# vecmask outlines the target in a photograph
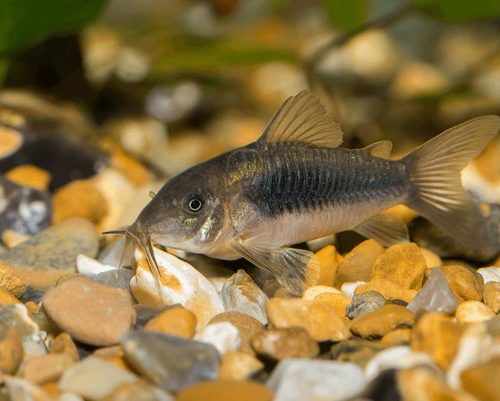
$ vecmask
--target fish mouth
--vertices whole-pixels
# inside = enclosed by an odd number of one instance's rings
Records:
[[[162,276],[161,271],[155,257],[152,240],[146,231],[137,233],[136,231],[132,230],[132,226],[128,228],[120,230],[111,230],[103,232],[104,235],[125,235],[125,244],[120,257],[119,268],[122,268],[124,260],[133,258],[133,251],[138,247],[142,250],[149,268],[153,276],[158,294],[161,295],[161,285],[160,285]]]

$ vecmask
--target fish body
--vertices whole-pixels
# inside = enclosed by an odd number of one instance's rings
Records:
[[[150,264],[155,264],[151,243],[223,259],[245,258],[262,268],[272,272],[291,292],[300,293],[319,270],[312,252],[289,247],[294,244],[346,230],[354,230],[387,245],[408,239],[407,227],[402,222],[382,211],[401,202],[411,207],[459,240],[489,252],[498,245],[498,233],[486,224],[480,210],[469,198],[460,183],[460,171],[471,158],[475,157],[500,129],[500,118],[495,116],[480,117],[455,127],[434,138],[401,160],[388,160],[391,143],[384,141],[356,150],[338,148],[342,134],[339,125],[330,120],[321,104],[309,92],[302,92],[296,96],[288,99],[274,115],[261,138],[256,142],[223,154],[189,169],[167,182],[140,214],[136,221],[127,231],[149,255]]]

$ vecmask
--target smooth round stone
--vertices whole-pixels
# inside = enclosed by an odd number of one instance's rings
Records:
[[[251,341],[252,347],[258,355],[277,360],[289,358],[315,358],[319,353],[319,346],[308,334],[306,330],[302,328],[290,328],[286,329],[273,328],[262,331],[254,336]]]
[[[49,182],[51,178],[49,173],[45,170],[33,165],[21,165],[10,170],[5,174],[6,178],[20,185],[32,188],[43,191],[47,190]]]
[[[476,323],[486,321],[490,319],[496,315],[489,307],[482,303],[478,301],[467,301],[459,305],[456,310],[455,315],[456,318],[459,323]]]
[[[374,338],[381,337],[390,331],[399,328],[412,327],[414,320],[414,314],[403,306],[391,304],[386,304],[379,309],[373,312],[369,312],[359,316],[352,321],[350,327],[351,332],[364,338]]]
[[[196,327],[196,316],[191,312],[181,306],[177,305],[162,312],[147,322],[144,328],[147,331],[153,331],[177,336],[190,338],[194,335]]]
[[[0,325],[0,371],[9,374],[14,374],[22,361],[24,353],[21,337],[18,330],[15,328],[4,325]]]
[[[256,319],[246,314],[238,312],[225,312],[217,315],[209,322],[209,324],[221,322],[228,322],[232,324],[238,328],[240,334],[241,342],[241,350],[244,351],[251,352],[251,348],[250,341],[252,337],[263,330],[264,330],[264,326]]]
[[[400,284],[392,280],[381,278],[375,278],[367,283],[357,287],[354,294],[359,294],[370,291],[375,291],[381,293],[387,301],[399,300],[403,301],[407,303],[411,302],[417,295],[418,291],[414,289],[405,289],[400,287]]]
[[[498,314],[500,311],[500,282],[490,282],[486,284],[485,283],[483,291],[484,302],[494,313]]]
[[[79,357],[78,350],[74,342],[69,334],[64,331],[56,336],[53,340],[49,342],[49,352],[51,353],[66,354],[70,356],[74,361],[78,361]]]
[[[385,304],[385,300],[383,296],[379,293],[375,291],[368,291],[368,292],[356,295],[352,298],[351,303],[347,306],[345,315],[350,319],[353,319],[365,313],[372,312],[380,308]]]
[[[40,385],[49,382],[57,381],[61,377],[65,370],[72,366],[75,362],[68,354],[47,354],[41,356],[30,358],[23,364],[22,371],[22,375],[24,378],[32,383]]]
[[[233,401],[236,399],[239,401],[273,401],[273,393],[269,388],[262,384],[254,382],[236,381],[227,381],[219,380],[217,381],[203,382],[195,385],[180,392],[177,396],[176,401]]]
[[[129,294],[120,289],[108,287],[94,282],[84,277],[77,277],[66,281],[46,293],[43,299],[43,307],[47,313],[61,329],[68,332],[73,338],[90,345],[104,346],[118,343],[122,335],[133,326],[135,315]]]
[[[241,340],[238,328],[229,322],[218,322],[209,324],[205,327],[196,333],[195,338],[196,340],[207,343],[212,344],[219,352],[222,355],[230,351],[235,351],[241,349]]]
[[[440,268],[445,275],[451,289],[462,299],[466,301],[481,301],[483,297],[482,295],[483,287],[483,279],[481,275],[462,265],[445,265]]]
[[[340,261],[341,258],[338,254],[336,248],[332,245],[328,245],[314,254],[319,264],[319,272],[317,280],[316,285],[334,286],[335,278]]]
[[[237,351],[230,351],[223,356],[220,371],[219,378],[223,380],[246,380],[264,368],[264,364],[253,355],[247,352]]]
[[[411,335],[411,329],[402,328],[404,329],[396,329],[389,332],[382,337],[380,341],[381,344],[389,346],[398,345],[405,345],[410,343]]]
[[[205,380],[215,380],[218,376],[220,361],[219,353],[213,345],[160,333],[141,331],[130,331],[122,337],[121,343],[127,362],[136,370],[151,381],[168,391],[176,392],[186,387]]]
[[[363,281],[368,282],[372,275],[372,267],[376,259],[384,252],[384,248],[379,243],[372,239],[362,242],[350,251],[339,265],[337,271],[335,281],[335,287],[340,288],[345,283]]]
[[[485,284],[489,282],[500,282],[500,267],[499,267],[491,266],[493,267],[488,267],[477,269],[477,273],[481,275]]]

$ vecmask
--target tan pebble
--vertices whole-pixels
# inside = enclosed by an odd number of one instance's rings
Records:
[[[95,224],[99,224],[106,215],[108,210],[107,202],[103,195],[100,191],[95,181],[90,178],[85,180],[75,180],[57,190],[53,197],[53,219],[56,224],[71,217],[82,217],[87,219]]]
[[[24,304],[28,311],[28,313],[31,315],[40,312],[40,306],[32,301],[29,301]]]
[[[425,248],[420,248],[421,252],[425,259],[426,263],[428,269],[431,269],[435,267],[439,267],[442,266],[442,261],[440,257],[435,253]]]
[[[20,185],[37,189],[42,191],[47,190],[51,177],[49,172],[43,169],[33,165],[21,165],[10,170],[6,173],[6,177],[10,180]]]
[[[45,355],[34,357],[26,361],[22,368],[22,376],[30,382],[38,385],[49,382],[56,381],[62,376],[63,372],[75,362],[68,354],[48,354]]]
[[[117,386],[112,393],[101,399],[100,401],[162,401],[160,400],[169,401],[171,398],[165,395],[161,398],[160,394],[164,394],[163,391],[158,388],[141,381],[137,381],[129,383],[124,383]]]
[[[391,346],[406,344],[410,343],[411,333],[411,329],[404,328],[402,329],[396,329],[389,332],[384,335],[380,341],[381,344]]]
[[[393,281],[398,287],[404,290],[413,289],[421,289],[423,280],[427,266],[426,261],[419,247],[413,243],[401,243],[389,247],[383,254],[378,257],[373,265],[371,279],[377,279]]]
[[[402,400],[407,401],[476,401],[463,391],[449,388],[442,376],[428,367],[415,367],[398,371],[397,376],[397,382],[398,388],[401,394]]]
[[[489,282],[484,285],[483,292],[484,303],[497,315],[500,311],[500,282]]]
[[[255,356],[247,352],[237,351],[228,351],[223,357],[221,363],[219,374],[219,378],[222,380],[245,380],[265,367]]]
[[[252,337],[251,343],[254,350],[259,355],[278,360],[289,358],[315,358],[319,353],[319,345],[310,337],[305,329],[297,327],[291,328],[272,328],[268,330],[264,330]]]
[[[340,341],[350,337],[350,333],[344,321],[332,305],[326,302],[318,301],[305,301],[295,298],[284,299],[278,298],[271,298],[266,304],[266,309],[269,320],[276,328],[303,327],[314,340],[319,342],[328,340],[335,341]]]
[[[20,132],[16,130],[4,126],[0,126],[0,137],[3,139],[0,142],[0,157],[2,158],[8,155],[12,154],[16,151],[22,146],[23,140]]]
[[[446,265],[441,267],[441,270],[445,275],[449,285],[453,292],[465,301],[473,300],[474,301],[482,301],[483,280],[482,276],[476,272],[462,265]]]
[[[12,327],[0,326],[0,372],[8,374],[14,374],[17,370],[24,356],[24,352],[21,337],[17,329]]]
[[[351,321],[350,329],[353,334],[366,338],[375,338],[380,337],[397,328],[412,327],[414,320],[414,314],[409,310],[403,306],[392,304],[386,304],[377,310],[372,312],[365,313],[357,317]]]
[[[21,303],[18,299],[8,292],[0,288],[0,305],[6,305],[21,304]]]
[[[3,242],[8,248],[12,248],[16,246],[29,239],[30,237],[29,235],[23,234],[13,230],[7,229],[2,232],[1,238]]]
[[[313,300],[318,296],[322,294],[329,293],[338,294],[342,294],[342,292],[334,287],[322,285],[316,285],[318,286],[313,286],[306,289],[303,294],[302,297],[303,300]]]
[[[467,301],[460,304],[457,308],[455,314],[456,319],[460,323],[476,323],[485,321],[490,319],[495,316],[495,313],[487,306],[481,302],[477,301]]]
[[[115,168],[121,172],[135,184],[138,186],[142,186],[148,183],[151,179],[151,174],[143,165],[133,158],[129,156],[119,148],[113,148],[111,152],[111,166]]]
[[[235,394],[238,401],[272,401],[273,397],[273,393],[268,387],[261,383],[245,381],[231,381],[218,380],[214,381],[208,381],[199,383],[180,391],[175,401],[235,401]]]
[[[317,282],[314,284],[320,285],[333,286],[339,263],[338,254],[336,249],[333,245],[328,245],[314,254],[319,262],[320,270]]]
[[[393,281],[384,279],[376,278],[365,284],[358,286],[355,291],[355,296],[367,292],[372,291],[376,291],[383,295],[386,300],[401,300],[409,304],[415,297],[418,293],[418,291],[413,289],[402,289],[398,284]]]
[[[25,293],[27,289],[27,286],[23,280],[13,272],[13,270],[0,260],[0,288],[8,292],[17,297],[19,297]]]
[[[154,331],[172,335],[190,338],[194,335],[197,323],[196,316],[190,311],[180,306],[175,306],[161,313],[146,323],[145,330],[150,331]]]
[[[384,252],[384,248],[379,243],[371,239],[362,242],[354,248],[344,257],[343,261],[339,264],[335,281],[335,287],[340,288],[345,282],[367,281],[371,278],[373,265],[378,256]]]
[[[482,401],[498,401],[500,393],[500,357],[497,356],[489,361],[484,363],[479,364],[467,369],[462,372],[461,377],[462,387],[468,392]]]
[[[351,302],[350,298],[343,294],[325,293],[318,295],[315,300],[324,302],[328,303],[335,308],[335,309],[340,316],[344,317],[346,312],[346,308],[348,307]]]
[[[118,367],[128,371],[132,371],[129,365],[126,361],[124,357],[124,352],[121,346],[117,345],[118,346],[111,346],[99,348],[92,355],[99,357],[104,360]]]
[[[264,326],[256,319],[246,314],[233,311],[228,312],[224,312],[217,315],[209,321],[209,323],[228,322],[234,325],[239,330],[241,341],[241,351],[253,353],[250,343],[251,338],[258,333],[264,330]]]
[[[431,312],[422,315],[413,328],[411,339],[411,347],[413,351],[424,352],[430,355],[434,360],[438,366],[445,370],[450,366],[457,352],[462,332],[462,327],[450,317],[445,314],[436,312]]]
[[[78,350],[73,340],[69,334],[65,332],[62,332],[55,337],[49,344],[49,353],[61,353],[66,354],[70,356],[72,360],[77,361],[79,360],[79,355]]]

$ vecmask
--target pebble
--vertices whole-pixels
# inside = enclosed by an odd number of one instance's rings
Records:
[[[482,301],[483,280],[482,276],[476,272],[462,265],[446,265],[441,267],[441,270],[445,275],[451,289],[456,294],[462,299],[466,301]]]
[[[173,397],[162,389],[152,386],[144,382],[137,381],[133,382],[129,382],[118,385],[111,393],[101,400],[103,401],[174,401]]]
[[[382,337],[380,341],[381,344],[389,346],[398,345],[405,345],[410,343],[411,336],[412,330],[410,329],[404,328],[402,329],[396,329],[389,332]]]
[[[42,191],[47,191],[49,183],[51,179],[50,173],[43,169],[39,167],[32,165],[21,165],[8,171],[4,176],[11,181],[16,183],[19,185],[36,189]]]
[[[128,363],[135,369],[151,381],[168,391],[176,392],[186,387],[204,380],[215,380],[218,376],[220,361],[219,353],[213,345],[160,333],[141,331],[131,331],[122,337],[121,343]]]
[[[8,305],[19,304],[21,303],[18,299],[8,292],[0,288],[0,305]]]
[[[319,273],[318,278],[315,284],[318,285],[333,286],[335,281],[336,276],[341,257],[338,254],[336,248],[332,245],[328,245],[315,253],[315,256],[319,264]]]
[[[362,242],[350,251],[344,258],[338,267],[335,282],[335,287],[340,288],[344,283],[360,281],[369,281],[372,275],[372,267],[376,259],[384,252],[384,248],[379,243],[372,239]]]
[[[500,267],[485,267],[477,270],[477,274],[478,272],[483,278],[484,284],[491,282],[500,282]]]
[[[324,285],[315,285],[317,286],[312,286],[306,289],[303,294],[302,297],[303,300],[313,300],[320,295],[325,294],[344,294],[339,290],[333,287]]]
[[[50,225],[52,215],[51,201],[48,193],[44,191],[40,191],[32,188],[21,186],[7,179],[0,175],[0,232],[10,229],[21,234],[29,235],[36,234]]]
[[[474,323],[486,321],[490,319],[495,316],[495,312],[492,311],[489,307],[482,303],[478,301],[466,301],[459,305],[456,310],[455,315],[456,318],[459,323]]]
[[[375,291],[369,291],[358,295],[354,295],[350,303],[346,309],[346,316],[350,319],[354,319],[362,314],[375,311],[380,308],[385,304],[385,300],[383,296],[379,293]]]
[[[319,353],[319,345],[310,337],[304,328],[272,328],[268,330],[264,330],[254,336],[251,341],[252,347],[258,355],[276,360],[291,358],[315,358]]]
[[[244,380],[248,379],[253,375],[260,371],[264,368],[264,364],[254,356],[248,352],[236,351],[230,351],[223,356],[220,368],[219,378],[223,380]]]
[[[372,312],[365,313],[357,317],[351,322],[350,329],[353,334],[366,338],[375,338],[383,336],[392,330],[399,328],[412,327],[414,320],[414,314],[403,306],[392,304],[387,304]]]
[[[355,291],[356,295],[371,291],[375,291],[381,293],[387,301],[392,300],[400,300],[409,303],[418,295],[418,291],[414,289],[402,289],[399,284],[391,280],[376,278],[365,284],[358,286]]]
[[[487,362],[479,364],[464,370],[460,376],[463,388],[468,392],[482,401],[497,401],[500,394],[500,357],[496,357]]]
[[[319,302],[324,302],[330,304],[337,312],[341,317],[346,317],[346,310],[350,303],[351,303],[351,299],[345,295],[341,293],[341,294],[328,293],[324,293],[319,295],[314,299]]]
[[[332,401],[339,401],[353,397],[361,393],[366,385],[367,381],[363,372],[358,366],[352,363],[346,363],[322,360],[292,359],[288,359],[280,362],[271,375],[267,383],[268,386],[275,391],[275,396],[274,401],[321,401],[325,400]]]
[[[240,269],[224,282],[221,292],[221,297],[226,311],[235,311],[247,314],[253,317],[263,324],[267,324],[268,320],[265,311],[265,304],[268,299],[266,295],[256,284],[252,279],[244,270]]]
[[[61,329],[67,332],[74,338],[87,344],[101,346],[111,345],[119,342],[121,336],[134,324],[135,312],[132,307],[130,295],[121,289],[108,287],[91,281],[83,277],[75,277],[64,282],[46,293],[43,299],[43,307],[47,313]]]
[[[417,295],[408,305],[408,309],[415,313],[420,311],[435,312],[440,312],[448,314],[453,314],[455,311],[458,303],[456,297],[451,290],[448,284],[446,277],[440,268],[433,268],[429,277],[422,288]]]
[[[85,179],[83,180],[75,180],[56,190],[53,197],[53,219],[56,224],[73,217],[79,217],[87,219],[97,226],[106,215],[108,210],[108,205],[106,200],[93,179]]]
[[[484,299],[484,303],[497,315],[500,311],[500,282],[489,282],[484,285],[483,294]]]
[[[38,326],[31,318],[28,314],[28,310],[24,305],[20,304],[13,304],[9,305],[0,305],[0,326],[13,327],[17,329],[21,337],[28,337],[39,332]]]
[[[366,284],[366,282],[364,281],[358,281],[354,282],[347,282],[343,284],[342,283],[341,289],[342,293],[343,293],[349,298],[353,298],[357,288],[362,286]]]
[[[241,381],[232,381],[218,380],[216,381],[209,381],[196,384],[180,392],[176,397],[176,401],[234,401],[236,396],[238,401],[273,401],[273,392],[267,387],[261,383]]]
[[[73,340],[69,334],[64,331],[56,336],[53,340],[49,342],[49,353],[57,353],[69,355],[74,361],[78,361],[79,357],[78,350]]]
[[[109,265],[105,265],[94,259],[81,254],[77,256],[76,263],[77,272],[85,276],[91,276],[110,271],[117,270],[117,268]]]
[[[22,340],[18,330],[13,327],[8,327],[4,325],[0,325],[0,372],[8,374],[14,374],[17,370],[23,358],[24,353]]]
[[[135,277],[131,280],[130,287],[135,298],[141,303],[153,305],[165,305],[180,304],[196,315],[198,327],[203,327],[216,315],[224,311],[224,306],[214,285],[191,265],[172,255],[158,249],[154,249],[156,260],[162,276],[160,281],[161,295],[158,294],[156,283],[144,257],[139,253],[138,264]]]
[[[65,370],[70,368],[75,362],[69,355],[65,354],[48,354],[28,359],[22,368],[22,376],[31,383],[40,385],[45,383],[57,381],[61,377]]]
[[[228,322],[235,326],[239,331],[241,342],[241,350],[247,352],[252,352],[252,349],[250,343],[252,337],[264,330],[264,326],[256,319],[249,315],[243,313],[237,312],[224,312],[214,317],[209,323]]]
[[[24,283],[38,289],[55,285],[62,276],[76,272],[76,258],[80,253],[90,257],[96,257],[98,246],[98,240],[95,228],[89,221],[79,218],[73,218],[52,226],[35,235],[28,240],[0,255],[0,259],[19,276],[23,278]]]
[[[427,264],[425,259],[419,247],[413,243],[401,243],[389,247],[383,254],[378,257],[373,265],[371,279],[389,280],[397,284],[398,288],[409,290],[410,289],[420,289],[422,286]]]
[[[41,387],[34,385],[24,379],[16,377],[10,377],[9,376],[2,378],[5,385],[5,390],[6,396],[9,401],[53,401],[53,398],[48,395]]]
[[[7,291],[16,297],[22,296],[26,291],[27,287],[23,280],[13,272],[14,271],[0,261],[0,289]]]
[[[213,345],[219,352],[222,355],[230,351],[235,351],[241,349],[241,340],[240,333],[237,327],[228,322],[217,322],[209,324],[196,333],[194,337],[195,340]]]
[[[194,335],[196,327],[196,317],[193,313],[179,305],[176,305],[159,314],[148,321],[144,327],[146,331],[158,332],[183,337],[190,338]]]
[[[378,342],[370,341],[354,337],[354,338],[334,344],[330,349],[331,358],[339,362],[352,362],[362,368],[379,352],[386,348]]]
[[[139,379],[133,374],[128,371],[98,357],[90,356],[80,362],[75,364],[65,371],[58,383],[61,390],[65,392],[75,393],[86,399],[93,400],[100,400],[109,395],[121,384],[134,382]]]
[[[425,248],[420,247],[420,250],[426,261],[427,268],[429,269],[433,269],[433,268],[442,266],[442,261],[440,257],[435,253]]]
[[[318,301],[305,301],[300,299],[292,298],[285,299],[279,298],[271,298],[266,305],[267,314],[272,325],[278,328],[301,327],[306,330],[313,340],[320,342],[329,340],[332,341],[340,341],[350,337],[350,333],[342,318],[337,312],[333,306],[326,302]]]
[[[444,370],[448,369],[453,360],[458,349],[462,333],[461,327],[450,317],[443,313],[435,312],[430,312],[422,315],[413,328],[411,336],[411,348],[415,351],[420,352],[424,352],[431,356],[437,365]]]
[[[16,246],[25,241],[31,237],[30,235],[20,233],[14,230],[9,229],[5,229],[1,234],[1,238],[2,242],[6,245],[7,248],[12,248]]]
[[[135,274],[133,270],[124,268],[115,268],[115,269],[107,271],[94,275],[87,277],[91,280],[97,283],[107,286],[116,288],[120,288],[125,291],[130,292],[130,282],[134,275]]]

